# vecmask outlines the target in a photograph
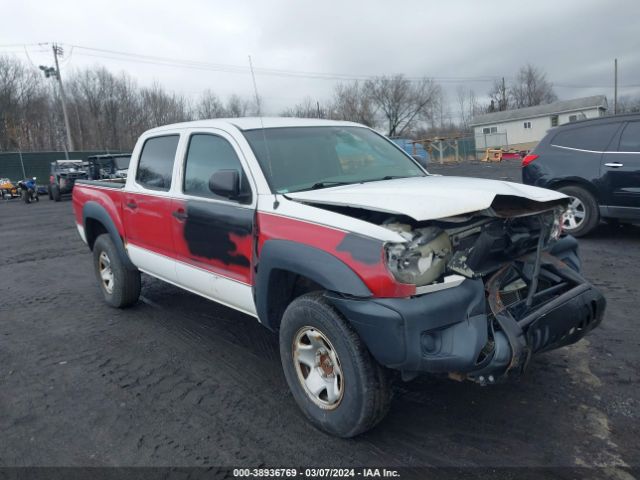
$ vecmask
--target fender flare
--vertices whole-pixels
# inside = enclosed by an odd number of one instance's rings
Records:
[[[83,207],[83,225],[86,232],[87,226],[87,219],[92,219],[98,221],[105,227],[113,242],[125,267],[132,270],[137,270],[137,268],[131,261],[127,253],[120,235],[112,219],[104,207],[95,201],[87,201]]]
[[[273,274],[277,270],[282,270],[303,276],[317,283],[328,291],[351,296],[365,298],[373,296],[371,291],[351,268],[341,260],[325,251],[311,246],[288,240],[267,240],[261,248],[254,285],[254,293],[258,317],[264,325],[271,329],[277,327],[269,316],[269,305]]]

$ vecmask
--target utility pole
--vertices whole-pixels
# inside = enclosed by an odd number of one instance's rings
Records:
[[[47,67],[42,65],[39,67],[43,72],[46,78],[54,77],[58,80],[60,92],[67,141],[67,151],[74,151],[73,141],[71,135],[70,125],[66,105],[66,98],[59,68],[58,57],[63,55],[63,48],[54,43],[52,47],[54,57],[55,67]]]
[[[617,58],[615,58],[614,61],[614,115],[617,114],[617,100],[618,80],[618,65]]]
[[[67,140],[67,145],[68,151],[73,151],[74,149],[71,133],[69,120],[66,107],[66,98],[62,82],[61,77],[58,60],[58,55],[62,56],[63,52],[62,47],[60,47],[54,43],[52,46],[55,61],[55,65],[61,96],[62,106],[65,125]]]

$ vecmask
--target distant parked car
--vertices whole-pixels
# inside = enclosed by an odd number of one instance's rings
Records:
[[[57,160],[51,163],[50,183],[48,189],[49,198],[57,202],[60,201],[63,194],[70,194],[77,179],[88,179],[87,163],[81,160]]]
[[[573,198],[564,219],[564,230],[574,236],[583,236],[595,228],[601,219],[609,221],[640,221],[640,114],[603,117],[570,123],[550,130],[532,152],[523,159],[522,183],[561,191]]]

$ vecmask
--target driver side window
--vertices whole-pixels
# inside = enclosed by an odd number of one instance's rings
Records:
[[[225,197],[218,196],[209,189],[209,179],[216,172],[220,170],[235,170],[239,172],[241,192],[250,194],[243,197],[243,203],[250,203],[251,199],[249,183],[236,153],[230,143],[225,139],[219,136],[211,134],[193,134],[190,138],[185,163],[184,171],[183,192],[188,195],[225,200],[230,200]]]

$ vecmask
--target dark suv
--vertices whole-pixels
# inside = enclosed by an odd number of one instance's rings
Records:
[[[640,221],[640,114],[603,117],[570,123],[548,131],[546,135],[530,154],[523,159],[522,183],[561,191],[573,198],[564,219],[564,230],[575,236],[583,236],[596,227],[601,219],[613,221]]]

